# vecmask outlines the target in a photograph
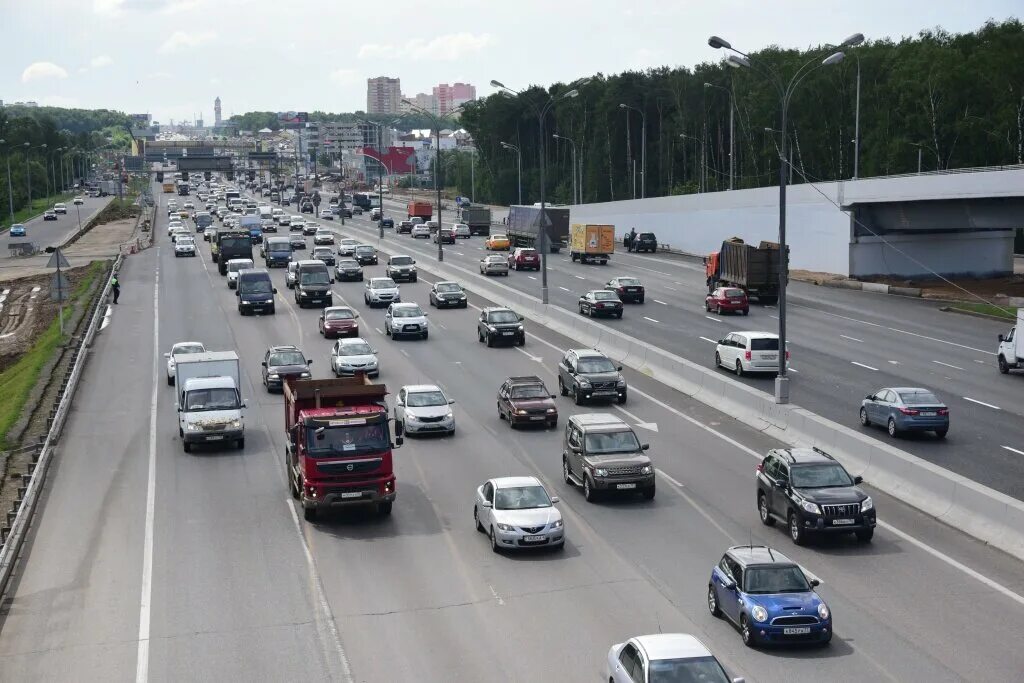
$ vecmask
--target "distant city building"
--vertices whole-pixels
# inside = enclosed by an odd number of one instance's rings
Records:
[[[17,101],[12,104],[15,106],[21,106],[33,108],[39,106],[36,101]]]
[[[204,119],[200,118],[196,120],[195,125],[197,129],[203,129],[204,127]]]
[[[214,105],[214,115],[215,113],[214,125],[219,128],[222,124],[222,116],[221,101],[219,96],[215,98]]]
[[[433,88],[433,97],[436,102],[436,113],[440,116],[446,117],[450,115],[452,111],[465,102],[476,99],[476,89],[474,85],[463,83],[456,83],[452,85],[443,83]]]
[[[401,92],[400,79],[384,76],[367,79],[367,114],[397,114],[401,111],[400,107],[402,97]]]

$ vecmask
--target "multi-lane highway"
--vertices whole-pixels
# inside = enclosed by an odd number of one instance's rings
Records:
[[[0,235],[0,258],[9,258],[11,254],[8,244],[13,243],[32,242],[40,251],[48,246],[55,246],[78,230],[80,225],[84,226],[90,219],[111,201],[112,197],[85,197],[82,205],[75,205],[71,199],[66,202],[67,214],[57,214],[57,221],[44,221],[41,215],[24,223],[26,230],[26,237],[11,237],[8,230]]]
[[[950,406],[952,425],[946,440],[937,440],[932,434],[910,435],[894,440],[895,446],[1012,496],[1024,499],[1024,410],[1021,377],[999,375],[995,362],[996,335],[1008,331],[1008,323],[941,312],[939,302],[827,288],[794,281],[789,288],[788,338],[792,357],[791,400],[829,419],[865,431],[879,439],[889,440],[883,429],[859,427],[858,414],[861,399],[881,387],[922,386],[930,388]],[[705,279],[701,262],[678,256],[617,253],[607,266],[573,263],[566,253],[550,255],[548,266],[550,303],[576,311],[578,296],[620,274],[639,277],[648,290],[644,306],[627,305],[623,320],[602,318],[601,322],[703,365],[712,366],[716,341],[732,330],[777,330],[778,318],[775,308],[752,305],[749,316],[720,316],[704,311]],[[478,261],[486,254],[481,237],[444,246],[446,263],[468,269],[468,277],[478,277]],[[385,247],[436,262],[437,245],[386,230]],[[515,272],[495,283],[540,297],[540,273]],[[360,237],[375,245],[378,229],[366,214],[347,221]],[[773,379],[769,376],[735,379],[771,394]],[[385,199],[385,212],[398,220],[405,216],[403,204]]]
[[[262,390],[259,365],[268,344],[295,343],[313,360],[314,377],[328,377],[330,343],[317,336],[317,310],[296,308],[279,269],[271,271],[279,293],[276,316],[241,316],[203,241],[198,259],[174,259],[160,211],[156,247],[127,260],[121,274],[122,300],[94,349],[18,575],[0,611],[0,677],[6,680],[119,680],[600,681],[607,647],[635,633],[686,631],[703,639],[731,671],[752,681],[1006,681],[1024,671],[1024,652],[1011,644],[1024,627],[1024,566],[872,490],[883,524],[870,545],[839,538],[799,549],[782,532],[759,525],[754,506],[753,465],[776,442],[637,373],[625,372],[632,393],[626,407],[579,408],[560,398],[560,413],[612,411],[638,427],[661,474],[657,499],[589,503],[560,479],[560,432],[511,430],[496,416],[496,387],[507,375],[538,374],[553,387],[555,363],[572,341],[532,325],[525,348],[489,349],[475,342],[475,310],[431,310],[430,340],[394,342],[383,335],[383,311],[363,306],[361,283],[335,283],[335,299],[359,310],[363,335],[379,352],[382,382],[394,393],[401,384],[436,382],[454,399],[458,433],[452,439],[409,439],[396,453],[398,500],[388,519],[353,511],[306,523],[293,505],[284,479],[282,397]],[[728,545],[747,542],[772,544],[817,576],[836,620],[836,637],[828,649],[749,650],[731,626],[709,615],[704,599],[709,573]],[[213,349],[236,349],[242,359],[248,436],[245,450],[182,452],[161,353],[181,340],[200,340]],[[472,525],[472,492],[485,478],[533,473],[560,497],[569,540],[563,553],[496,556]],[[423,271],[419,283],[402,285],[402,299],[426,304],[431,275]],[[356,221],[338,233],[364,236],[366,222]]]

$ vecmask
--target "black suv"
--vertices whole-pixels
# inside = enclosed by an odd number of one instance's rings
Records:
[[[628,247],[628,251],[633,252],[647,252],[656,253],[658,244],[655,234],[651,232],[643,232],[638,234],[630,243]]]
[[[592,399],[615,399],[620,404],[625,404],[627,400],[627,384],[621,373],[622,367],[614,365],[602,352],[591,349],[569,349],[559,364],[558,373],[559,392],[563,396],[572,395],[577,406]]]
[[[406,255],[394,255],[389,258],[385,271],[385,275],[396,281],[404,280],[410,282],[417,282],[418,276],[416,265],[416,261],[410,256]]]
[[[572,415],[567,422],[563,439],[563,479],[568,484],[582,486],[585,499],[592,503],[601,493],[641,493],[649,500],[654,498],[656,490],[654,467],[645,452],[649,446],[640,442],[632,428],[614,415],[604,413]]]
[[[866,542],[872,539],[876,522],[876,512],[872,499],[858,487],[862,480],[861,476],[851,477],[844,467],[829,454],[817,448],[771,449],[756,469],[757,505],[762,523],[771,527],[777,520],[787,524],[791,540],[798,545],[803,545],[811,535],[819,533],[854,533],[860,541]]]
[[[263,383],[269,392],[275,389],[283,389],[283,384],[286,377],[307,378],[311,376],[308,367],[313,361],[311,359],[307,360],[299,349],[293,345],[280,345],[267,348],[262,365],[262,375]]]
[[[485,342],[489,347],[494,346],[496,342],[505,341],[520,346],[525,345],[525,333],[522,316],[510,309],[501,307],[487,307],[481,311],[478,321],[478,341]]]

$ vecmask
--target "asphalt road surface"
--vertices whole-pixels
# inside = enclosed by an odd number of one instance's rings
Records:
[[[86,196],[82,205],[76,205],[70,200],[66,203],[68,210],[67,214],[57,214],[57,221],[46,221],[40,216],[24,223],[27,233],[25,237],[11,237],[8,230],[0,234],[0,259],[10,258],[9,243],[33,242],[40,251],[49,246],[55,246],[78,230],[80,225],[84,226],[89,220],[112,200],[111,196],[94,198]]]
[[[313,360],[314,377],[329,377],[329,342],[318,337],[316,309],[297,309],[280,268],[270,271],[279,291],[276,316],[239,316],[233,294],[212,266],[205,242],[195,259],[175,259],[166,236],[165,212],[158,214],[157,247],[128,259],[120,275],[123,292],[110,326],[98,337],[16,579],[0,610],[0,678],[7,680],[135,680],[601,681],[608,646],[639,633],[685,631],[702,638],[734,674],[750,681],[1015,681],[1024,667],[1024,651],[1011,645],[1024,627],[1024,566],[873,490],[882,525],[869,545],[842,537],[795,548],[784,533],[758,524],[752,479],[757,456],[777,442],[628,369],[629,404],[580,409],[560,398],[561,421],[574,412],[610,411],[637,426],[660,473],[658,498],[588,503],[560,478],[560,431],[513,431],[495,415],[494,393],[507,375],[537,374],[553,387],[555,363],[571,341],[532,325],[525,348],[487,348],[475,341],[475,310],[430,310],[432,333],[427,341],[392,341],[382,334],[383,310],[363,306],[361,283],[336,283],[335,302],[352,304],[361,314],[362,334],[380,353],[381,381],[394,393],[402,384],[437,382],[454,399],[458,433],[450,439],[409,439],[395,453],[399,495],[390,518],[350,510],[305,523],[290,498],[283,473],[283,398],[262,390],[259,365],[269,344],[295,343]],[[835,618],[836,635],[829,649],[747,650],[732,626],[709,615],[704,599],[710,570],[730,544],[770,543],[818,577]],[[247,435],[245,450],[182,452],[161,353],[180,340],[200,340],[213,349],[236,349],[242,359]],[[518,474],[536,474],[560,500],[569,540],[563,552],[496,556],[472,525],[472,493],[486,478]],[[417,284],[402,284],[403,299],[426,306],[430,277],[425,271]]]

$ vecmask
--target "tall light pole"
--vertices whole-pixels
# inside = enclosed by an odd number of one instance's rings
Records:
[[[746,54],[732,47],[729,42],[716,36],[708,38],[708,45],[716,49],[723,48],[732,52],[726,60],[730,65],[755,70],[765,77],[776,87],[780,100],[780,136],[779,193],[779,290],[778,302],[779,324],[778,374],[775,381],[775,402],[781,404],[789,402],[789,378],[787,374],[788,352],[786,342],[786,288],[788,281],[788,249],[786,239],[786,185],[785,164],[787,120],[788,108],[795,90],[807,75],[820,68],[839,63],[845,56],[842,51],[835,52],[820,61],[820,55],[808,61],[799,68],[785,84],[775,68],[760,63]],[[858,33],[846,39],[839,47],[849,47],[863,42],[863,35]]]
[[[517,156],[518,191],[518,203],[522,206],[522,186],[521,163],[521,152],[520,147],[506,142],[500,142],[500,144],[503,148],[511,150],[515,152]]]
[[[540,199],[541,209],[538,230],[540,238],[540,245],[542,268],[542,277],[541,298],[544,305],[549,304],[549,296],[547,270],[547,257],[550,250],[548,230],[549,226],[544,224],[547,219],[545,196],[545,119],[548,112],[557,101],[578,96],[579,92],[575,86],[582,86],[590,79],[581,79],[570,85],[571,89],[556,96],[551,96],[543,106],[538,106],[536,102],[524,97],[524,93],[510,88],[495,80],[490,81],[491,86],[498,88],[509,95],[519,96],[527,102],[537,115],[539,130],[539,143]]]
[[[565,136],[562,136],[556,133],[552,136],[554,139],[563,140],[570,144],[572,149],[572,180],[573,196],[571,204],[577,204],[577,188],[576,165],[577,161],[576,148],[576,143],[571,139]]]
[[[10,150],[7,145],[6,140],[0,138],[0,147],[3,147],[6,165],[7,189],[11,225],[14,223],[13,194],[10,164]]]
[[[732,92],[727,88],[712,83],[704,82],[704,88],[713,88],[724,91],[727,94],[729,103],[729,158],[729,190],[734,190],[734,178],[735,176],[734,169],[734,110]]]
[[[860,108],[861,72],[861,64],[859,54],[854,52],[857,62],[856,96],[855,115],[854,159],[854,167],[853,180],[859,179],[859,160],[860,138],[859,128]]]
[[[26,178],[27,182],[28,204],[29,214],[31,214],[32,206],[31,178],[30,167],[30,160],[31,146],[29,142],[25,142],[23,145],[25,149]]]
[[[378,182],[379,207],[380,211],[378,220],[379,238],[383,239],[384,235],[384,231],[383,222],[384,218],[383,211],[383,172],[386,168],[383,159],[383,127],[386,125],[394,125],[400,122],[400,119],[396,119],[388,124],[374,122],[367,120],[358,120],[364,123],[374,126],[377,130],[378,134],[378,158],[374,160],[378,162],[379,169]],[[387,168],[389,180],[392,173]]]
[[[642,119],[641,162],[641,199],[645,198],[646,172],[646,115],[643,109],[620,102],[619,107],[623,109],[636,111],[640,114]]]

